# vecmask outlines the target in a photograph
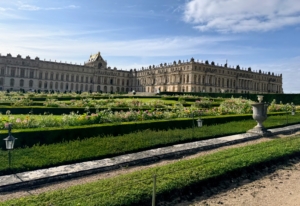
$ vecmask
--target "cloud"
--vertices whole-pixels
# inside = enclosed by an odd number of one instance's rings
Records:
[[[34,11],[45,10],[55,10],[72,9],[76,9],[80,7],[75,5],[71,5],[60,7],[41,7],[33,5],[25,4],[21,3],[23,2],[18,2],[18,10]]]
[[[283,27],[296,25],[300,23],[300,5],[298,0],[263,0],[265,1],[257,0],[246,1],[244,0],[191,0],[186,3],[184,10],[184,21],[196,25],[193,27],[201,31],[207,31],[211,30],[225,33],[226,32],[237,32],[260,31],[268,31],[278,29]]]
[[[33,5],[27,5],[23,4],[18,7],[19,10],[23,10],[34,11],[41,10],[41,8]]]

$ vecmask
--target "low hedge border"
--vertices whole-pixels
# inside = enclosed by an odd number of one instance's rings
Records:
[[[26,106],[22,107],[8,106],[2,106],[0,109],[1,114],[6,114],[7,110],[9,110],[11,114],[51,114],[56,115],[69,114],[72,112],[77,112],[81,114],[86,113],[86,111],[84,107],[55,107],[35,106]],[[130,109],[135,110],[150,110],[153,108],[149,107],[138,107],[140,108],[134,107],[111,107],[110,109],[113,111],[129,111]],[[96,113],[96,109],[94,108],[89,108],[90,113]],[[99,108],[99,110],[107,110],[107,107],[102,107],[104,108]],[[157,107],[158,109],[162,109],[163,110],[164,108]],[[185,105],[190,107],[190,104]]]
[[[105,124],[89,125],[73,127],[61,128],[37,128],[33,129],[13,130],[13,136],[19,139],[15,143],[15,148],[27,146],[30,147],[36,144],[50,144],[57,143],[63,141],[68,141],[78,139],[82,139],[95,136],[117,136],[134,132],[148,129],[153,130],[162,130],[179,128],[180,129],[190,128],[197,125],[196,118],[194,120],[185,118],[184,119],[166,120],[153,121],[133,122],[113,123],[109,124]],[[252,115],[243,115],[219,116],[203,117],[204,125],[210,126],[208,125],[220,124],[229,122],[234,121],[239,121],[252,119]],[[7,135],[7,131],[0,131],[0,139],[4,139]],[[5,142],[0,140],[0,148],[5,149]],[[283,113],[275,113],[271,115],[279,115]]]

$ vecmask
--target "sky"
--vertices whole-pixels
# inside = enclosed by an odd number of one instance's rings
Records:
[[[24,0],[18,1],[0,0],[0,51],[1,55],[11,54],[16,57],[19,53],[23,58],[28,55],[32,58],[38,57],[42,60],[60,61],[70,63],[82,64],[89,59],[90,55],[100,52],[103,58],[107,61],[109,66],[125,70],[144,67],[181,60],[188,61],[191,57],[201,61],[213,61],[219,64],[238,65],[243,68],[251,67],[255,71],[260,70],[283,75],[283,87],[284,93],[300,93],[300,33],[300,4],[299,0],[193,0],[91,0],[87,1],[77,0]]]

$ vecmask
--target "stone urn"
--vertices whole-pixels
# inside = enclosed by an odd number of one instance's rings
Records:
[[[251,105],[253,109],[253,116],[252,114],[253,119],[257,122],[257,125],[252,129],[248,130],[249,133],[253,133],[262,135],[263,136],[270,136],[271,134],[271,132],[266,129],[263,125],[263,123],[267,118],[267,109],[269,105],[268,103],[262,103],[263,97],[262,95],[258,95],[258,99],[259,101],[260,102],[251,104]]]

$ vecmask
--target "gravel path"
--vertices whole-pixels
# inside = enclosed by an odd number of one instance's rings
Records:
[[[248,206],[294,206],[300,206],[300,162],[294,164],[291,166],[281,166],[282,168],[278,169],[274,172],[266,176],[261,177],[254,181],[247,179],[242,180],[241,182],[232,184],[226,191],[217,191],[213,196],[202,195],[197,197],[193,200],[188,202],[184,202],[177,204],[171,204],[177,206],[221,206],[241,206],[239,205]]]
[[[10,199],[19,198],[23,197],[42,193],[56,190],[65,189],[72,186],[77,185],[83,184],[96,181],[101,179],[105,179],[117,176],[123,174],[141,170],[153,167],[169,164],[180,160],[177,159],[175,160],[165,160],[149,165],[140,166],[136,166],[124,168],[117,170],[92,175],[74,179],[70,180],[62,181],[57,183],[53,183],[40,186],[36,188],[32,187],[25,190],[22,190],[10,192],[0,193],[0,202],[5,201]],[[194,155],[187,156],[180,159],[190,159],[209,154],[214,153],[221,150],[249,145],[272,140],[272,138],[263,138],[256,140],[223,147],[207,151],[204,151]],[[193,204],[193,203],[186,202],[181,205],[190,205],[188,204],[197,205],[201,205],[202,202],[197,203]],[[277,137],[288,137],[281,135]],[[292,135],[300,134],[300,132],[297,133]],[[211,205],[205,203],[203,205]],[[300,189],[300,183],[299,186]],[[300,197],[299,200],[300,203]],[[239,205],[241,204],[236,204]]]

